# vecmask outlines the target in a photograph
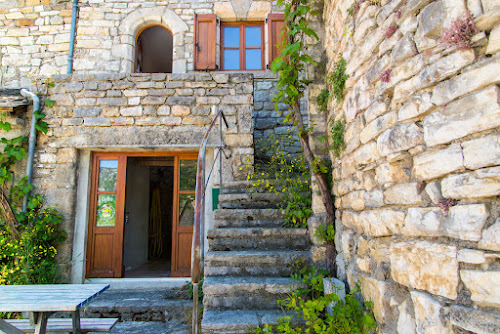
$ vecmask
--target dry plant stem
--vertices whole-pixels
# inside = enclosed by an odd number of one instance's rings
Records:
[[[299,135],[299,141],[309,167],[314,165],[315,157],[310,145],[309,136],[307,131],[305,131],[304,123],[300,108],[300,103],[298,98],[292,106],[292,110],[296,126],[297,126]],[[328,183],[327,175],[315,168],[311,168],[318,184],[322,200],[325,207],[327,218],[326,224],[334,224],[335,220],[335,210],[333,197],[329,188]],[[326,263],[327,269],[332,275],[336,276],[337,272],[336,261],[336,249],[333,241],[329,241],[327,244],[326,255]],[[287,38],[288,45],[291,45],[300,37],[295,35],[288,35]],[[297,10],[297,4],[294,0],[291,7],[291,12]],[[295,86],[299,87],[299,79],[297,76]]]
[[[9,226],[12,239],[17,240],[19,235],[19,233],[16,227],[18,223],[14,213],[11,206],[4,193],[2,188],[0,186],[0,207],[1,213]]]

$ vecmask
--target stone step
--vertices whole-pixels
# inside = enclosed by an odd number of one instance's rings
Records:
[[[209,242],[209,249],[215,251],[243,250],[248,249],[271,250],[305,250],[309,245],[307,229],[299,228],[258,228],[218,228],[209,230],[207,234]]]
[[[158,321],[126,321],[124,322],[119,322],[107,333],[112,334],[190,334],[190,324],[175,322],[176,321],[166,323]]]
[[[278,309],[279,307],[277,300],[285,298],[289,292],[298,288],[303,285],[298,282],[289,278],[275,277],[238,277],[225,276],[221,277],[206,277],[203,288],[204,294],[204,298],[203,302],[205,309],[239,309],[243,308],[262,309]]]
[[[118,318],[122,321],[158,321],[162,322],[171,321],[176,321],[185,323],[189,323],[192,310],[192,302],[188,297],[186,291],[178,290],[160,290],[109,290],[94,299],[83,309],[83,317]]]
[[[231,194],[224,194],[219,196],[219,209],[252,209],[256,208],[265,209],[277,208],[277,206],[280,200],[276,194],[272,193],[235,193]]]
[[[253,251],[209,251],[205,257],[205,277],[216,276],[256,276],[260,277],[264,276],[275,277],[289,277],[291,273],[290,263],[300,259],[304,259],[310,263],[310,255],[309,251]]]
[[[201,325],[202,334],[234,334],[253,333],[255,328],[258,326],[262,326],[265,324],[276,324],[279,318],[285,315],[282,310],[206,310]]]
[[[279,209],[218,209],[214,211],[214,225],[216,228],[227,227],[282,227],[284,223],[283,210]]]
[[[222,188],[222,194],[245,193],[250,189],[253,187],[252,186],[253,182],[244,180],[245,181],[227,181],[223,183]]]

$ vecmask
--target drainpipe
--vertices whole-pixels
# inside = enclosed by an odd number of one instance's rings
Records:
[[[71,74],[73,69],[73,64],[74,48],[75,42],[76,26],[77,14],[78,4],[78,0],[73,0],[72,15],[71,27],[70,38],[70,42],[68,60],[67,70],[67,74]]]
[[[26,89],[21,89],[20,94],[25,97],[31,98],[33,102],[33,108],[29,138],[28,155],[26,170],[26,174],[28,178],[28,183],[30,186],[32,181],[33,165],[34,156],[36,140],[36,127],[35,127],[37,120],[34,112],[38,112],[40,108],[40,101],[37,95],[31,92]],[[26,213],[28,197],[28,193],[23,200],[23,205],[22,209]]]

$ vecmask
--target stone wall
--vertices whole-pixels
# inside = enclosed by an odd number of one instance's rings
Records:
[[[325,44],[330,70],[342,52],[346,61],[349,78],[342,103],[331,102],[329,117],[336,119],[345,118],[347,122],[345,137],[347,148],[342,157],[334,162],[334,172],[337,215],[337,243],[340,278],[349,282],[351,288],[359,280],[365,298],[374,302],[374,311],[382,333],[492,333],[500,331],[500,173],[500,108],[499,104],[500,62],[500,2],[491,0],[397,0],[363,1],[351,16],[346,12],[354,3],[349,0],[338,1],[326,0],[324,15],[326,33]],[[472,39],[472,49],[459,50],[440,41],[444,32],[458,18],[464,18],[466,9],[472,12],[478,32]]]
[[[79,156],[81,150],[92,151],[123,151],[140,150],[144,151],[163,150],[167,151],[180,150],[197,151],[205,133],[214,116],[210,107],[215,105],[224,111],[229,127],[225,135],[228,159],[224,159],[225,180],[229,181],[245,177],[240,170],[241,164],[249,158],[253,160],[253,78],[251,74],[215,74],[199,73],[195,74],[147,74],[63,75],[53,77],[55,85],[49,92],[49,97],[56,101],[55,107],[44,109],[49,129],[47,135],[39,135],[35,157],[34,184],[37,193],[41,193],[49,205],[56,205],[64,217],[64,227],[69,237],[59,252],[62,253],[61,263],[71,259],[72,238],[75,218]],[[216,127],[211,143],[218,143],[218,132]]]

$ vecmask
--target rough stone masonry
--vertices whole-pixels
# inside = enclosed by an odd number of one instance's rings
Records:
[[[374,302],[374,312],[383,333],[500,333],[500,135],[500,89],[500,2],[496,0],[402,0],[358,1],[359,11],[351,0],[335,1],[326,0],[323,16],[326,30],[325,47],[329,60],[329,69],[343,55],[346,61],[349,77],[342,104],[332,101],[329,118],[347,120],[345,135],[347,149],[340,159],[334,160],[334,190],[336,197],[338,262],[342,278],[352,286],[359,281],[365,298]],[[441,41],[442,34],[458,18],[464,18],[467,9],[473,14],[478,33],[472,36],[472,49],[460,50]],[[384,72],[389,73],[387,83],[380,80]],[[354,7],[352,16],[346,11]]]

